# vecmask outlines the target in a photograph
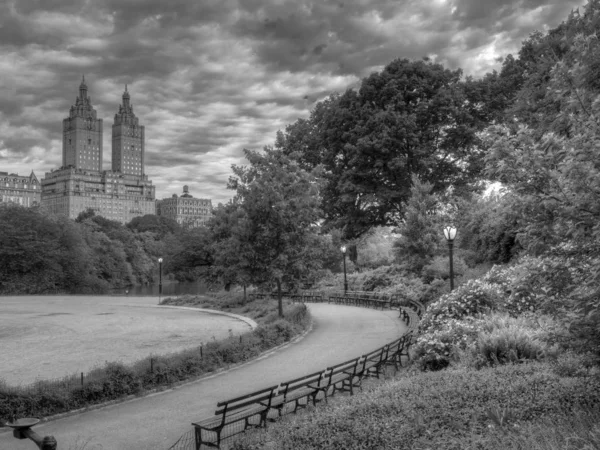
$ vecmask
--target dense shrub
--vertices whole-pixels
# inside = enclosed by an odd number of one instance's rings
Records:
[[[383,449],[439,449],[462,450],[469,448],[490,449],[476,444],[488,441],[497,428],[497,421],[507,428],[525,427],[540,420],[563,417],[591,408],[600,412],[600,377],[562,378],[552,372],[550,364],[536,363],[503,366],[476,371],[464,369],[450,369],[443,372],[413,373],[404,374],[401,378],[376,385],[362,395],[340,398],[307,414],[285,418],[282,423],[271,426],[267,431],[243,437],[233,447],[237,450],[256,450],[264,448],[275,448],[279,450],[299,450],[319,448],[338,449],[362,448]]]
[[[484,281],[496,285],[504,294],[501,308],[515,317],[529,311],[539,311],[544,314],[552,315],[563,322],[564,326],[569,332],[568,340],[562,333],[555,337],[578,351],[593,353],[595,360],[600,362],[600,273],[597,269],[600,265],[600,257],[596,256],[600,251],[590,246],[581,248],[571,243],[567,243],[554,247],[544,255],[535,257],[529,256],[523,258],[513,266],[496,266],[483,277]]]
[[[431,262],[423,267],[422,272],[422,276],[425,282],[430,282],[435,279],[449,279],[449,258],[446,256],[436,256]],[[453,259],[453,272],[455,277],[459,278],[467,272],[468,267],[462,258],[455,256]]]
[[[421,370],[440,370],[447,367],[457,351],[466,349],[468,345],[472,344],[475,340],[481,328],[481,322],[471,317],[466,317],[462,320],[450,319],[438,329],[431,329],[426,333],[420,334],[413,349],[414,356],[414,360]]]
[[[421,332],[426,333],[432,330],[440,329],[451,319],[460,319],[467,316],[475,316],[489,311],[498,305],[499,293],[497,287],[490,284],[476,280],[471,280],[448,294],[444,295],[437,301],[429,305],[420,323],[419,328]]]
[[[517,318],[511,317],[505,313],[494,313],[476,318],[467,316],[460,320],[450,319],[438,328],[430,328],[428,332],[420,335],[414,348],[414,360],[422,370],[440,370],[454,363],[477,369],[487,366],[555,357],[559,349],[552,338],[555,327],[559,325],[550,318],[544,318],[524,316]]]

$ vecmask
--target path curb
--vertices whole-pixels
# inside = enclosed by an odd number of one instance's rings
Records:
[[[188,307],[184,306],[168,305],[154,305],[154,307],[159,308],[165,308],[178,309],[198,311],[203,312],[209,314],[220,315],[230,317],[247,323],[253,331],[258,325],[255,321],[247,317],[236,314],[215,310],[202,308]]]

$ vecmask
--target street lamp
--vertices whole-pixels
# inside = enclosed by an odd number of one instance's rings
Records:
[[[453,277],[454,279],[453,264],[453,243],[456,236],[457,231],[454,226],[448,226],[444,228],[444,235],[448,243],[449,249],[449,260],[450,282],[450,290],[452,291],[454,288],[454,282]]]
[[[158,259],[159,265],[159,304],[160,304],[162,292],[162,265],[163,259],[162,257]]]
[[[343,245],[340,249],[343,255],[343,259],[344,279],[344,295],[348,294],[347,293],[348,288],[346,270],[346,257],[347,247]]]

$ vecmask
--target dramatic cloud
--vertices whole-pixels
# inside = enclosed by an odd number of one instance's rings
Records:
[[[61,165],[62,120],[75,100],[81,78],[84,73],[92,101],[104,123],[104,168],[110,168],[111,126],[126,83],[139,121],[146,126],[146,172],[157,187],[157,198],[169,197],[187,183],[193,196],[213,199],[214,204],[227,201],[232,194],[225,189],[232,164],[244,164],[243,149],[259,149],[274,142],[276,131],[308,114],[315,104],[331,93],[356,86],[364,76],[381,69],[395,58],[417,59],[428,56],[450,68],[462,68],[466,74],[477,77],[499,67],[501,58],[516,51],[531,32],[558,26],[572,9],[583,6],[583,0],[336,0],[169,0],[6,0],[0,4],[0,171],[28,174],[33,169],[40,178],[44,173]]]

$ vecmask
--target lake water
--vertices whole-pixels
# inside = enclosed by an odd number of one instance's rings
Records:
[[[163,282],[162,289],[162,297],[187,294],[205,294],[207,290],[206,284],[200,281],[194,282],[172,282]],[[128,287],[129,295],[134,296],[158,296],[159,292],[159,284],[152,284],[150,285],[134,286]]]

